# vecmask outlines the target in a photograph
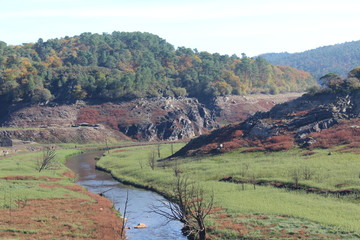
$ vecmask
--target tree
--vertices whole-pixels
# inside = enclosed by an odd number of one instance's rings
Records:
[[[156,162],[155,151],[152,151],[149,155],[148,159],[148,163],[149,167],[153,170],[155,169]]]
[[[357,67],[353,69],[349,72],[348,77],[349,78],[356,78],[360,79],[360,67]]]
[[[171,196],[174,200],[174,202],[167,200],[161,200],[159,205],[153,205],[152,208],[153,212],[165,217],[170,221],[181,221],[184,225],[184,229],[189,235],[193,234],[197,234],[199,240],[206,240],[206,232],[205,219],[210,213],[213,207],[214,194],[212,193],[207,201],[205,198],[205,192],[203,188],[193,182],[190,182],[188,178],[184,177],[178,176],[175,183],[173,191]]]
[[[43,150],[43,155],[41,160],[38,160],[37,165],[37,169],[40,173],[43,170],[51,168],[55,166],[57,162],[56,161],[55,156],[56,158],[56,150],[54,146],[50,147],[45,147]]]
[[[33,93],[31,98],[31,102],[36,103],[46,102],[52,99],[53,97],[51,93],[48,89],[40,87],[36,87],[33,91]]]
[[[75,85],[72,91],[72,96],[76,99],[82,99],[86,98],[87,94],[87,92],[83,90],[81,85],[77,84],[78,85]]]
[[[78,99],[100,99],[107,100],[130,99],[142,97],[171,96],[189,96],[204,99],[219,95],[267,92],[277,93],[277,89],[281,92],[303,90],[315,84],[315,80],[308,74],[294,69],[269,65],[265,59],[259,57],[255,59],[248,57],[243,53],[241,59],[235,55],[231,56],[201,52],[181,47],[175,50],[173,46],[157,36],[147,33],[133,33],[115,32],[111,34],[98,34],[84,33],[78,36],[46,40],[40,39],[34,44],[25,44],[14,47],[8,47],[5,42],[0,42],[0,98],[10,103],[22,102],[41,102],[51,97],[55,101],[70,101]],[[273,81],[277,88],[270,86]]]
[[[329,73],[323,76],[319,79],[320,85],[324,86],[322,87],[327,87],[333,90],[336,90],[340,86],[343,81],[337,74],[333,73]]]

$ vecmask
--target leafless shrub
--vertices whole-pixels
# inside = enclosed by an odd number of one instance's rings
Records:
[[[124,231],[126,228],[126,222],[128,215],[127,217],[128,212],[127,211],[129,203],[129,192],[127,189],[126,197],[124,205],[124,210],[122,216],[122,223],[120,231],[120,235],[121,237],[125,237],[125,231]]]
[[[303,175],[303,179],[306,180],[311,180],[314,174],[315,174],[314,169],[313,171],[310,167],[306,166],[304,167],[303,167],[302,171]]]
[[[183,170],[179,168],[178,160],[176,158],[175,162],[173,170],[174,170],[174,175],[177,177],[179,177],[182,172],[183,174]]]
[[[141,169],[143,169],[144,165],[143,160],[141,157],[138,161],[140,168]]]
[[[240,171],[240,175],[241,177],[245,177],[249,169],[250,164],[245,162],[244,162],[242,163],[241,164]]]
[[[44,147],[43,151],[43,155],[41,159],[38,159],[36,169],[40,172],[43,170],[50,169],[58,166],[58,164],[55,157],[56,157],[56,150],[54,146],[50,147]]]
[[[302,176],[301,170],[297,168],[298,169],[294,169],[290,170],[289,175],[294,183],[294,187],[297,188],[298,188],[300,179],[301,179],[301,174]]]
[[[199,240],[206,240],[206,232],[205,219],[210,213],[213,207],[214,194],[212,193],[210,197],[206,200],[204,196],[204,190],[200,186],[195,184],[194,182],[190,182],[187,177],[177,177],[175,185],[172,196],[175,200],[175,202],[167,200],[160,200],[158,205],[152,205],[152,211],[168,219],[168,221],[179,221],[185,224],[184,228],[188,234],[196,234]]]
[[[157,153],[159,160],[161,157],[161,151],[160,147],[161,147],[159,143],[157,146]]]
[[[153,170],[155,169],[156,161],[155,153],[153,150],[149,155],[148,161],[149,167]]]

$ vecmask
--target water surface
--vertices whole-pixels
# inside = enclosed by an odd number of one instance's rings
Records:
[[[73,156],[68,159],[67,166],[79,176],[76,183],[86,187],[89,191],[100,194],[104,192],[104,196],[111,200],[113,202],[116,209],[120,209],[120,212],[123,213],[127,192],[128,193],[129,203],[127,213],[128,220],[126,226],[131,227],[131,229],[126,229],[126,235],[128,240],[171,240],[186,240],[187,238],[181,234],[181,230],[182,224],[179,222],[172,222],[168,223],[167,219],[157,214],[150,211],[151,205],[156,205],[159,200],[164,200],[163,197],[153,192],[147,191],[122,184],[112,178],[111,175],[95,169],[95,157],[101,156],[102,153],[98,152],[89,152],[74,156]],[[136,229],[133,227],[142,222],[148,226],[148,228],[140,229]]]

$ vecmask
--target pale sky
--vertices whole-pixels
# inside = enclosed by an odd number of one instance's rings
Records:
[[[213,53],[227,54],[231,55],[245,53],[250,56],[271,52],[298,52],[328,45],[350,41],[360,40],[360,12],[360,0],[15,0],[7,1],[3,0],[0,6],[0,40],[10,45],[14,45],[31,42],[35,42],[40,38],[47,39],[78,35],[84,32],[101,33],[111,33],[115,31],[132,31],[148,32],[158,35],[176,47],[183,46]]]

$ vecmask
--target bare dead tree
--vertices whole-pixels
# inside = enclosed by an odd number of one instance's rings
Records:
[[[304,180],[308,180],[312,179],[312,178],[315,173],[310,167],[306,166],[305,165],[302,169],[303,174],[303,178]]]
[[[154,205],[151,207],[152,211],[168,219],[168,221],[179,221],[184,224],[184,228],[189,235],[194,234],[198,235],[199,240],[206,240],[206,232],[205,219],[210,213],[213,207],[214,194],[212,193],[208,199],[206,200],[204,196],[204,192],[203,188],[193,182],[191,182],[185,177],[177,177],[174,189],[172,195],[174,202],[167,200],[160,200],[158,205]]]
[[[253,185],[254,190],[256,190],[256,186],[257,182],[256,179],[256,175],[254,174],[253,173],[251,181]]]
[[[110,149],[108,145],[108,138],[109,137],[105,136],[105,141],[106,149],[109,155],[110,151],[109,152]]]
[[[179,167],[178,161],[179,160],[175,159],[175,163],[173,168],[174,174],[177,178],[182,172],[182,171]]]
[[[158,157],[160,160],[161,156],[160,144],[157,145],[157,151]]]
[[[129,203],[129,192],[127,189],[125,202],[124,204],[124,208],[122,216],[122,223],[120,232],[120,236],[123,237],[125,236],[125,231],[124,231],[126,227],[127,215],[127,211]],[[120,209],[119,210],[120,212]]]
[[[43,151],[43,155],[41,159],[38,159],[37,165],[37,169],[40,173],[42,170],[49,169],[55,166],[57,162],[56,161],[55,156],[56,158],[56,150],[54,146],[50,147],[44,147]]]
[[[212,193],[209,200],[205,201],[204,195],[204,191],[202,188],[198,187],[194,189],[195,190],[194,194],[193,199],[191,199],[189,207],[189,213],[190,217],[189,220],[194,222],[195,223],[189,225],[193,227],[193,229],[198,233],[199,239],[200,240],[206,240],[206,232],[205,219],[210,213],[212,209],[213,205],[213,201],[214,197]]]
[[[249,169],[250,164],[246,162],[243,162],[240,167],[240,173],[241,177],[245,177]]]
[[[143,169],[144,164],[142,159],[141,157],[138,161],[140,168],[141,169]]]
[[[155,168],[156,159],[155,152],[153,151],[149,154],[148,163],[149,165],[152,170],[156,169]]]
[[[298,169],[294,169],[290,170],[289,175],[293,181],[294,183],[294,188],[298,188],[299,184],[299,182],[301,179],[301,170],[297,168]]]
[[[171,155],[175,154],[174,153],[174,149],[173,144],[172,142],[170,146],[171,146]]]

